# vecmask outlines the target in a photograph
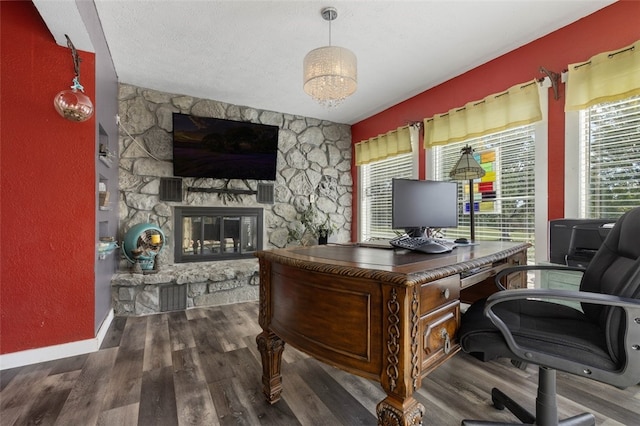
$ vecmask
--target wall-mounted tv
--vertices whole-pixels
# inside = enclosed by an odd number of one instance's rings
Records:
[[[185,114],[173,113],[173,160],[174,176],[234,179],[276,180],[278,137],[279,126],[212,118],[198,117]]]

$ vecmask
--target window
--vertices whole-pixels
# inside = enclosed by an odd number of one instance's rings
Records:
[[[363,165],[358,168],[360,173],[359,180],[360,206],[359,211],[360,241],[378,238],[392,238],[396,236],[391,227],[392,178],[416,178],[414,154],[405,154]]]
[[[535,240],[536,206],[536,132],[535,125],[528,125],[465,141],[434,147],[429,152],[429,179],[438,180],[450,180],[449,173],[460,157],[462,148],[466,145],[471,146],[478,161],[486,171],[486,175],[474,182],[475,235],[477,240],[504,240],[529,242],[533,244]],[[469,182],[459,182],[459,228],[443,230],[445,238],[468,237],[470,232],[469,197]],[[534,248],[528,251],[529,261],[533,262],[535,257]]]
[[[548,255],[547,240],[548,217],[547,213],[548,181],[547,137],[548,131],[547,117],[549,80],[545,79],[544,83],[538,87],[539,108],[542,113],[542,119],[532,124],[457,143],[433,147],[427,150],[427,179],[450,181],[449,172],[460,157],[461,148],[468,143],[480,154],[485,153],[485,162],[494,162],[493,191],[484,186],[486,203],[478,203],[478,213],[475,217],[477,239],[498,239],[529,242],[533,245],[528,251],[528,261],[532,263],[546,260]],[[359,167],[359,191],[360,195],[359,236],[361,240],[372,238],[390,238],[396,235],[391,228],[391,177],[418,179],[416,154],[408,154]],[[469,214],[464,212],[464,182],[459,182],[460,199],[459,228],[445,230],[444,238],[469,237]],[[527,85],[517,87],[516,91],[535,86]],[[412,138],[413,143],[417,142],[418,137]]]
[[[640,95],[620,101],[599,104],[580,111],[579,116],[579,216],[585,218],[609,218],[616,219],[629,209],[640,205]]]

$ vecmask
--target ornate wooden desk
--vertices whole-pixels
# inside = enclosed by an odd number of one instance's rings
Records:
[[[282,390],[281,357],[285,342],[324,362],[357,375],[379,381],[388,396],[377,405],[378,423],[382,425],[416,425],[421,423],[425,408],[413,396],[423,377],[460,350],[456,334],[460,319],[460,301],[470,302],[497,290],[493,278],[499,271],[511,265],[526,264],[527,243],[483,242],[475,246],[459,247],[447,254],[431,255],[406,251],[359,247],[351,245],[328,245],[259,251],[260,275],[259,323],[264,331],[255,338],[262,357],[263,375],[263,390],[269,403],[278,402]],[[526,276],[519,273],[507,277],[507,287],[512,288],[526,286]]]

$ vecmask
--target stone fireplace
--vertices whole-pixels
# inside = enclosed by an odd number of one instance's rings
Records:
[[[140,223],[152,223],[160,227],[169,242],[158,255],[160,269],[154,274],[130,274],[130,263],[123,259],[112,281],[112,296],[116,313],[122,315],[141,315],[160,311],[163,293],[175,294],[186,299],[186,307],[218,305],[258,299],[258,263],[254,255],[255,250],[286,247],[290,242],[291,231],[301,226],[300,218],[312,202],[317,210],[330,219],[335,231],[329,241],[348,242],[351,238],[352,190],[351,163],[351,137],[349,125],[241,106],[183,95],[165,93],[120,83],[119,98],[119,114],[121,126],[119,137],[119,241],[127,230]],[[185,178],[177,179],[173,176],[172,135],[172,116],[174,112],[193,115],[259,123],[279,126],[276,181],[271,182],[273,197],[268,202],[257,198],[262,182],[236,179]],[[176,199],[160,198],[162,179],[170,179],[176,183]],[[231,209],[221,214],[191,210],[208,208]],[[187,225],[176,217],[176,213],[195,212],[194,216],[188,216]],[[168,286],[187,286],[177,291],[166,291]],[[253,218],[243,215],[253,210],[261,212]],[[237,228],[240,236],[229,236],[229,231]]]

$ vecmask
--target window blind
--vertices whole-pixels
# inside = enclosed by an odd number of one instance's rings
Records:
[[[629,209],[640,205],[640,95],[623,100],[599,104],[581,111],[580,116],[580,207],[581,217],[590,218],[611,218],[616,219]]]
[[[461,149],[466,145],[471,146],[477,159],[486,172],[485,177],[474,181],[474,188],[476,211],[475,218],[476,240],[496,240],[519,241],[534,243],[535,229],[535,136],[534,125],[528,125],[460,142],[437,146],[431,148],[430,163],[433,179],[450,181],[449,173],[459,158]],[[442,230],[446,238],[469,237],[470,227],[468,181],[458,184],[459,200],[459,228]],[[533,246],[528,252],[529,262],[534,263],[535,254]]]
[[[360,167],[360,207],[359,211],[360,237],[362,241],[374,238],[392,238],[396,235],[391,227],[392,203],[392,178],[414,178],[413,154],[404,154],[361,166]]]

